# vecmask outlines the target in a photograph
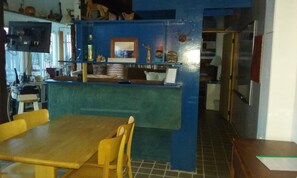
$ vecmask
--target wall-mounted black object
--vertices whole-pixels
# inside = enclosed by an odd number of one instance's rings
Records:
[[[17,51],[32,52],[49,53],[50,49],[51,22],[34,22],[14,21],[10,21],[9,24],[9,32],[7,36],[7,37],[9,41],[7,44],[7,48],[8,50]]]

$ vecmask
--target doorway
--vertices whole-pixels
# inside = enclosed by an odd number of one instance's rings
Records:
[[[199,111],[208,110],[219,111],[221,117],[222,117],[230,122],[231,120],[231,116],[232,86],[233,88],[232,79],[233,66],[235,43],[235,33],[233,32],[222,30],[205,30],[202,35],[203,39],[203,45],[201,55],[200,80],[199,91]]]

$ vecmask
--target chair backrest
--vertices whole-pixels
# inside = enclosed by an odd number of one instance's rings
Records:
[[[134,131],[135,124],[135,120],[133,116],[130,116],[127,124],[121,126],[125,128],[126,134],[126,138],[127,138],[125,142],[126,146],[126,153],[125,153],[129,158],[130,159],[131,152],[132,142],[133,135]],[[119,134],[119,130],[120,128],[119,126],[117,134],[118,132]]]
[[[111,138],[100,141],[98,148],[98,163],[99,165],[103,165],[103,178],[108,178],[109,176],[109,170],[110,163],[116,161],[117,159],[117,170],[116,170],[118,178],[123,178],[123,157],[125,145],[126,136],[124,127],[119,127],[119,132],[116,137]]]
[[[47,109],[39,109],[41,110],[36,110],[15,115],[13,117],[14,120],[23,119],[25,120],[27,124],[27,128],[28,130],[33,128],[37,126],[48,122],[49,120],[49,113]]]
[[[25,120],[21,119],[13,121],[11,121],[0,125],[0,142],[4,141],[5,140],[20,134],[26,131],[27,131],[27,126]]]

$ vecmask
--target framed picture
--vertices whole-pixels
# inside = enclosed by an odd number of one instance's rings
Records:
[[[111,60],[116,60],[118,61],[117,62],[121,62],[121,59],[124,63],[126,58],[128,61],[135,62],[137,61],[138,53],[138,39],[136,38],[113,38],[111,39],[110,56]],[[115,62],[116,62],[116,61],[112,61]],[[109,62],[111,62],[110,60]]]

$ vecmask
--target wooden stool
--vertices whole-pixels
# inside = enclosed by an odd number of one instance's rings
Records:
[[[18,98],[19,103],[18,110],[18,114],[20,114],[24,112],[24,104],[27,103],[33,103],[33,106],[34,110],[39,110],[38,102],[38,98],[36,94],[21,94],[23,95],[19,95]]]

